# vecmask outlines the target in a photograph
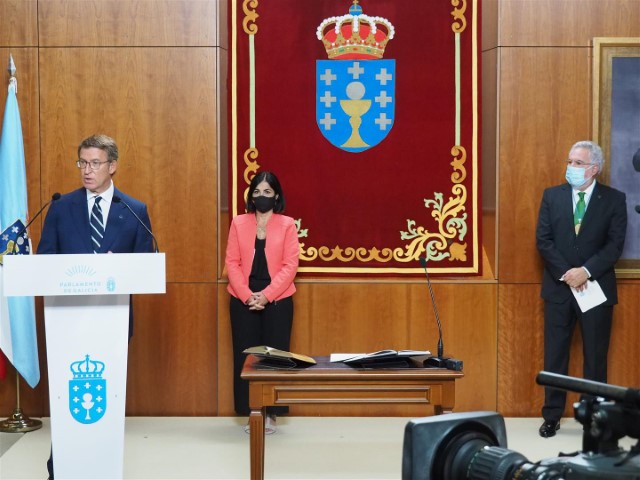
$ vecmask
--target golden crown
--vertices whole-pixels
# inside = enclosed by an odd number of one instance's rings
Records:
[[[364,14],[358,0],[353,0],[353,4],[349,9],[349,13],[343,16],[326,18],[317,28],[317,38],[323,42],[329,59],[378,59],[383,57],[386,45],[394,36],[395,30],[390,21],[381,17],[374,17]]]

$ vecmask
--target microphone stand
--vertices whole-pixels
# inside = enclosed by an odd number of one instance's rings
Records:
[[[159,249],[157,241],[150,229],[142,220],[131,207],[131,206],[120,197],[114,195],[112,201],[115,203],[122,203],[132,214],[135,218],[144,228],[151,237],[153,241],[153,245],[155,253],[159,253]]]
[[[434,312],[437,323],[439,335],[439,338],[437,346],[437,356],[432,356],[426,359],[425,364],[427,366],[437,368],[447,368],[446,364],[449,357],[444,357],[444,352],[441,322],[439,316],[433,291],[427,267],[427,261],[426,257],[420,257],[419,260],[425,271],[427,283],[431,298]]]
[[[12,255],[16,254],[16,248],[22,235],[26,233],[33,222],[37,219],[47,206],[48,206],[53,202],[57,200],[61,197],[61,193],[55,192],[52,196],[50,200],[43,205],[33,217],[18,233],[15,238],[11,247],[11,253]],[[30,238],[27,233],[26,241],[27,239],[30,243]]]

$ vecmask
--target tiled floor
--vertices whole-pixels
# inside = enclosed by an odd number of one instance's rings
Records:
[[[279,420],[278,433],[267,437],[265,469],[267,479],[400,479],[401,473],[403,437],[408,418],[330,417],[293,417]],[[186,418],[130,417],[126,419],[124,478],[131,480],[191,479],[232,480],[249,478],[249,437],[242,429],[245,419],[230,417],[190,417]],[[45,463],[50,451],[49,418],[44,418],[42,429],[25,434],[0,433],[0,480],[34,479],[43,480],[47,477]],[[508,447],[522,454],[532,461],[555,457],[560,453],[581,450],[582,434],[581,426],[572,419],[563,419],[562,428],[553,439],[541,439],[536,432],[541,422],[538,418],[520,419],[506,419]],[[627,450],[634,442],[626,437],[621,444]]]

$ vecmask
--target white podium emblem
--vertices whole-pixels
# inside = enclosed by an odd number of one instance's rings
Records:
[[[107,391],[106,380],[102,377],[105,367],[103,362],[90,360],[90,356],[86,355],[85,360],[74,362],[69,366],[73,374],[73,379],[69,381],[69,409],[73,418],[78,422],[84,424],[90,424],[95,423],[102,419],[105,413],[107,405],[106,397]]]

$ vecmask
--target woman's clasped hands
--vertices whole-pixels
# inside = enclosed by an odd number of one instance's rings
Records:
[[[249,307],[249,310],[263,310],[269,301],[265,295],[261,292],[256,292],[258,293],[253,293],[249,299],[246,303]]]

